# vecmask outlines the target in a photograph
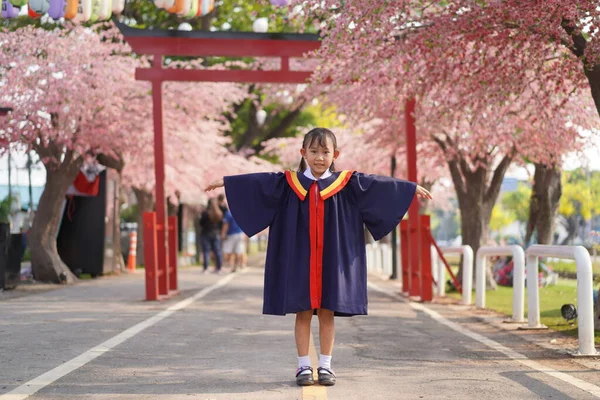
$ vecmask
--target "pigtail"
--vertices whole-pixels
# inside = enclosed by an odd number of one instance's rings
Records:
[[[306,161],[303,156],[298,167],[298,171],[296,172],[303,173],[308,167],[306,163]]]

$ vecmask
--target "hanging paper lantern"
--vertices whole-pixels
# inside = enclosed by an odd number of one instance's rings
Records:
[[[198,10],[199,6],[198,0],[191,0],[189,12],[183,17],[188,18],[193,18],[198,14]]]
[[[121,14],[124,9],[125,4],[125,0],[112,0],[112,13],[117,14]]]
[[[178,13],[182,10],[184,9],[184,2],[187,0],[175,0],[175,1],[172,7],[168,8],[167,7],[167,12],[172,13]]]
[[[192,31],[193,29],[191,25],[187,22],[183,22],[178,26],[177,30],[182,31]]]
[[[73,19],[76,17],[78,8],[79,0],[66,0],[66,4],[64,16],[65,19]]]
[[[103,21],[110,19],[112,12],[112,0],[100,0],[100,6],[98,16],[99,19]]]
[[[2,4],[1,15],[4,18],[15,18],[19,15],[20,9],[7,0],[2,0]]]
[[[165,9],[167,10],[175,6],[176,2],[176,0],[154,0],[154,3],[157,8]]]
[[[289,1],[287,0],[270,0],[270,3],[275,6],[287,6]]]
[[[89,21],[92,15],[93,7],[92,0],[78,0],[77,14],[73,20],[76,22],[85,22]]]
[[[253,31],[256,32],[264,33],[268,31],[268,25],[269,23],[267,18],[263,17],[256,19],[253,24]]]
[[[66,6],[66,0],[50,0],[50,4],[48,12],[48,14],[52,19],[57,20],[63,17],[64,17]]]
[[[110,18],[112,5],[111,4],[111,0],[92,0],[92,12],[91,16],[89,20],[91,22],[106,20]]]
[[[92,0],[92,10],[91,15],[89,19],[90,22],[95,22],[98,20],[98,16],[100,5],[100,0]]]
[[[198,0],[199,2],[199,7],[198,12],[196,16],[204,16],[208,14],[214,10],[214,0]]]
[[[33,10],[36,14],[43,15],[47,13],[49,9],[50,5],[49,0],[29,0],[29,8]]]

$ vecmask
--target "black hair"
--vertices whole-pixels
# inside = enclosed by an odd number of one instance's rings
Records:
[[[329,138],[333,144],[334,150],[337,150],[337,140],[334,133],[330,130],[326,128],[314,128],[307,133],[304,137],[302,145],[302,148],[309,149],[316,140],[318,145],[325,147],[326,145],[327,138]],[[304,158],[302,157],[298,168],[298,172],[304,172],[308,167]],[[329,169],[331,172],[335,172],[335,166],[333,162]]]

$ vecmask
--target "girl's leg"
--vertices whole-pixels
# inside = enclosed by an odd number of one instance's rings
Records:
[[[311,318],[312,320],[313,310],[309,310],[296,313],[295,328],[295,337],[298,355],[300,357],[308,356],[309,352],[310,332]]]
[[[319,309],[317,312],[319,321],[320,350],[318,375],[319,377],[319,384],[325,386],[333,386],[336,382],[336,378],[332,371],[331,364],[332,354],[335,336],[334,319],[334,312],[327,309]]]
[[[317,312],[319,323],[320,351],[322,355],[331,356],[333,349],[335,336],[334,317],[334,312],[330,310],[326,309],[319,309]]]
[[[300,386],[309,386],[314,384],[313,371],[311,367],[311,361],[309,355],[309,351],[311,324],[313,309],[296,313],[295,328],[295,334],[298,356],[298,369],[296,372],[296,383]]]

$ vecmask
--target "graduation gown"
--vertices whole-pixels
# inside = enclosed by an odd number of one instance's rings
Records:
[[[398,179],[349,171],[334,172],[329,178],[316,181],[296,172],[288,171],[284,173],[258,173],[223,177],[227,199],[232,215],[246,235],[252,236],[269,227],[269,236],[265,268],[263,313],[277,315],[321,308],[332,310],[337,315],[351,316],[367,314],[367,276],[364,225],[368,228],[375,240],[379,240],[397,226],[407,211],[415,195],[416,184]]]

